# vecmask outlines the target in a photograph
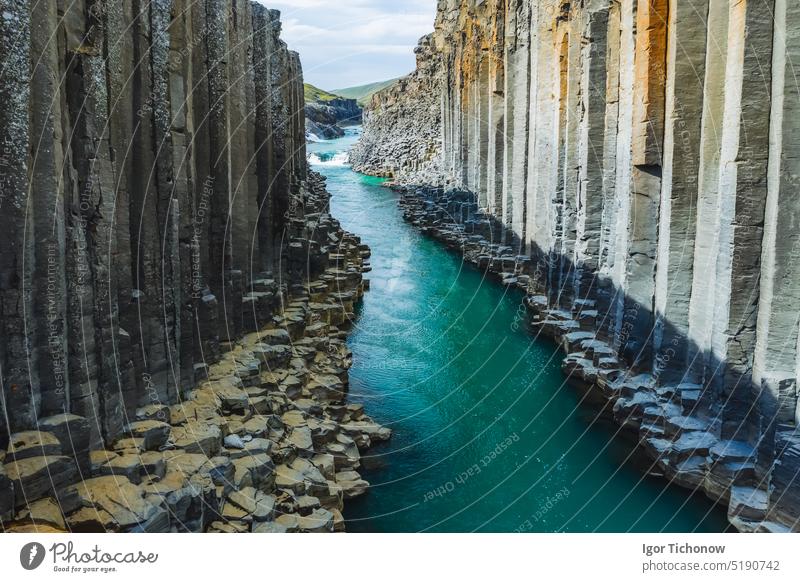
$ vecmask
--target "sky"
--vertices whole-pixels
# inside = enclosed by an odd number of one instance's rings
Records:
[[[414,49],[419,38],[432,31],[437,0],[258,0],[264,5],[281,11],[282,37],[292,50],[300,52],[305,81],[325,90],[338,89],[391,79],[410,73],[415,67]]]

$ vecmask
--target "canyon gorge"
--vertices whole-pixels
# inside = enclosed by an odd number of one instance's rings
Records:
[[[800,532],[800,441],[797,379],[800,365],[800,202],[797,197],[800,95],[792,63],[800,56],[800,4],[786,0],[438,0],[433,30],[415,47],[416,71],[383,84],[365,103],[305,85],[300,57],[282,38],[281,12],[249,0],[0,0],[0,530],[14,532],[662,531]]]
[[[797,531],[800,512],[800,442],[797,391],[800,284],[797,122],[800,103],[792,62],[800,56],[800,8],[793,2],[729,2],[722,0],[587,0],[579,3],[548,0],[440,0],[433,33],[419,41],[416,72],[374,96],[365,111],[364,136],[350,154],[354,170],[389,178],[403,195],[401,202],[406,219],[503,283],[525,291],[526,317],[533,333],[554,339],[568,353],[561,367],[572,381],[607,409],[653,459],[650,472],[707,495],[727,507],[729,520],[741,531]]]

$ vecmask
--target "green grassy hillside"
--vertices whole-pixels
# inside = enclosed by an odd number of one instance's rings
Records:
[[[335,90],[332,92],[343,97],[357,100],[360,106],[365,106],[369,101],[373,94],[393,84],[399,79],[397,78],[385,81],[347,88]]]
[[[307,83],[304,86],[304,94],[305,102],[328,101],[338,98],[338,95],[325,91]]]

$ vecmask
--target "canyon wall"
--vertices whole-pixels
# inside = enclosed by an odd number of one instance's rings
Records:
[[[407,187],[406,217],[525,291],[533,328],[560,341],[569,354],[563,368],[576,380],[612,403],[616,419],[635,432],[655,460],[652,469],[729,505],[731,520],[742,530],[800,529],[800,413],[797,396],[800,290],[800,202],[798,198],[798,89],[792,66],[800,57],[800,6],[785,0],[727,2],[723,0],[440,0],[434,34],[422,44],[438,65],[420,74],[440,105],[439,126],[431,127],[437,116],[412,119],[418,109],[400,92],[383,92],[374,98],[364,126],[368,147],[393,127],[419,126],[400,151],[440,151],[444,176],[436,183],[388,164],[371,166],[360,153],[354,167],[424,187]],[[387,106],[406,119],[380,120]]]
[[[0,303],[3,412],[0,416],[0,435],[34,426],[38,418],[67,410],[91,419],[93,443],[113,440],[120,433],[125,412],[154,398],[169,403],[193,383],[204,362],[214,362],[224,344],[256,326],[246,296],[262,272],[280,272],[288,220],[283,214],[300,195],[305,173],[302,77],[299,60],[280,39],[278,13],[247,1],[69,2],[3,1],[0,5],[4,65],[0,84],[0,138],[3,144],[0,225]]]
[[[359,405],[342,406],[351,356],[344,343],[355,300],[364,292],[360,270],[370,251],[331,218],[324,178],[306,169],[303,82],[299,59],[280,38],[279,12],[247,0],[51,1],[0,0],[0,465],[0,529],[23,531],[326,531],[343,528],[342,499],[365,492],[368,484],[358,476],[358,448],[388,437],[388,431],[370,423]]]
[[[441,61],[439,53],[434,45],[432,36],[422,37],[416,51],[417,69],[412,73],[373,95],[363,114],[364,134],[351,150],[349,156],[354,171],[391,178],[394,182],[438,183],[444,179],[441,162],[441,84],[440,79]]]

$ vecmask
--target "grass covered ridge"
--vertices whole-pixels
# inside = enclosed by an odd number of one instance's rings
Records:
[[[321,101],[330,101],[338,98],[341,96],[320,89],[310,84],[306,83],[304,85],[304,98],[306,103]]]
[[[363,108],[368,103],[372,96],[377,92],[396,83],[399,78],[358,86],[335,90],[334,92],[340,96],[351,99],[356,99],[359,105]]]

